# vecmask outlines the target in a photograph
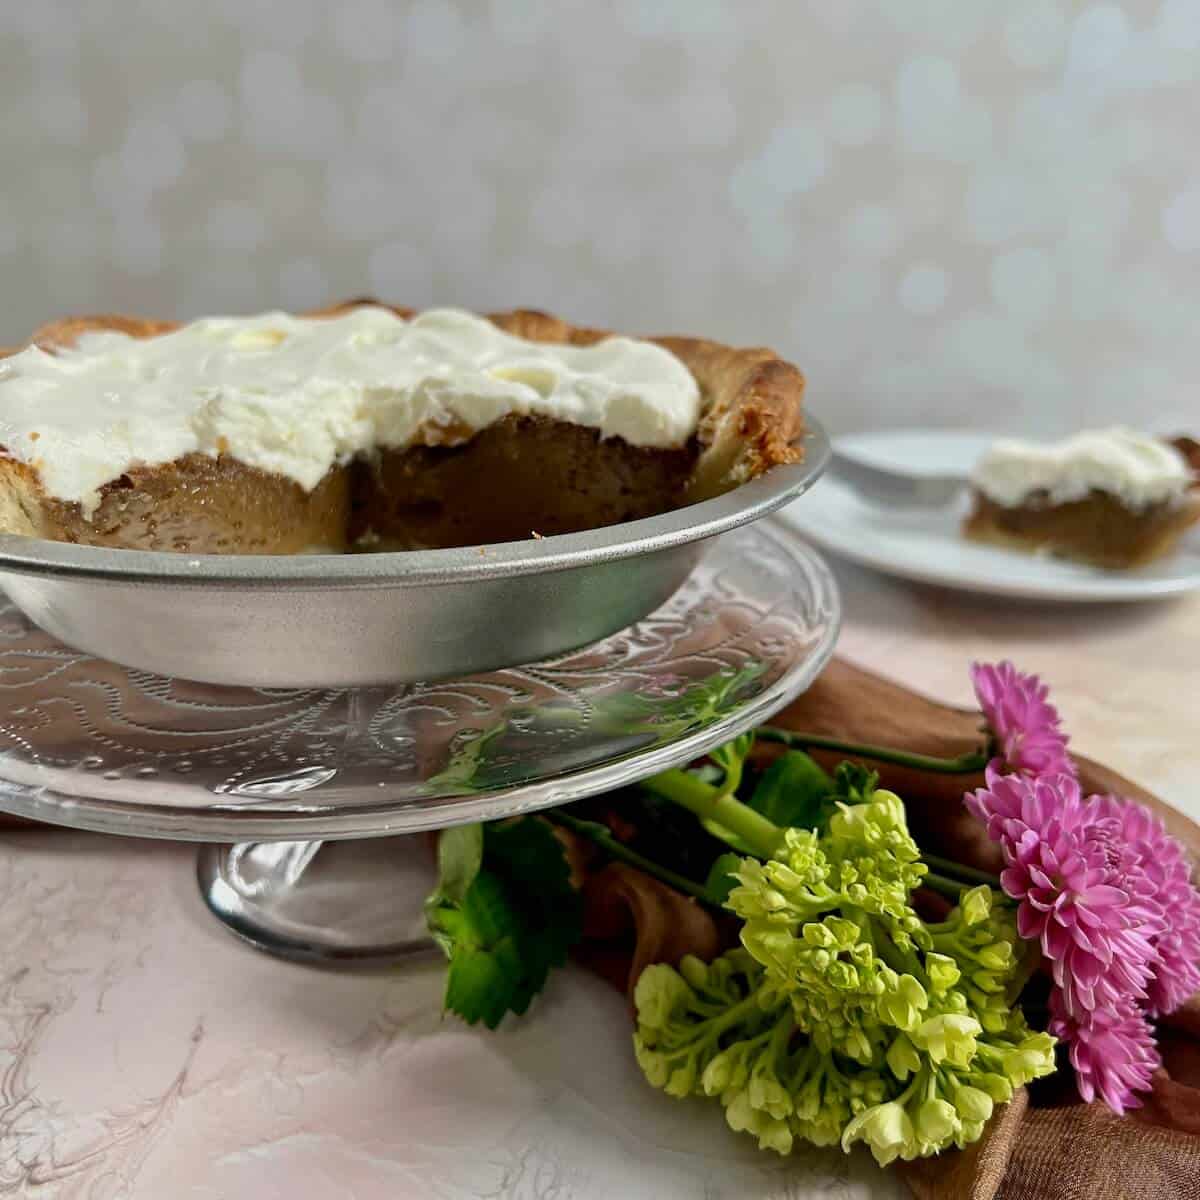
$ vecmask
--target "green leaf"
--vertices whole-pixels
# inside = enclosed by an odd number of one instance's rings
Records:
[[[820,829],[827,819],[830,807],[829,798],[834,789],[834,782],[820,766],[806,752],[791,750],[779,756],[761,776],[747,804],[782,828],[791,826],[809,829]]]
[[[714,900],[723,904],[738,882],[732,873],[739,868],[742,862],[742,856],[734,853],[723,853],[712,863],[706,882],[706,888],[711,894]]]
[[[481,1022],[494,1029],[510,1007],[515,981],[522,977],[522,965],[516,941],[519,919],[513,911],[503,883],[497,876],[485,871],[475,878],[461,906],[444,905],[434,911],[433,918],[442,936],[437,939],[450,958],[443,1007],[456,1013],[469,1023]]]
[[[850,804],[868,803],[877,787],[879,777],[877,772],[851,761],[843,761],[836,767],[833,783],[833,792],[834,798]]]
[[[458,903],[463,901],[482,864],[484,840],[483,826],[479,823],[447,828],[438,837],[438,867],[439,877],[438,892],[448,900]]]
[[[503,720],[484,731],[480,732],[455,748],[441,771],[429,777],[424,786],[424,793],[431,796],[475,793],[496,785],[495,781],[488,778],[497,745],[508,730],[508,720]]]
[[[704,725],[729,712],[743,699],[757,690],[757,682],[767,668],[763,662],[751,661],[740,668],[723,670],[709,678],[689,686],[678,695],[664,696],[624,693],[601,697],[594,702],[593,724],[610,732],[632,735],[650,734],[660,741],[667,740]]]
[[[570,870],[561,844],[547,824],[531,816],[479,827],[481,860],[471,873],[474,851],[467,834],[447,851],[449,871],[427,902],[427,920],[430,932],[449,959],[444,1007],[468,1022],[495,1028],[507,1012],[523,1013],[535,995],[543,989],[550,969],[565,963],[569,949],[580,937],[581,903],[570,881]],[[460,897],[452,894],[463,880],[467,884]]]

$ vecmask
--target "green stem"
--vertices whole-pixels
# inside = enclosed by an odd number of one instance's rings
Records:
[[[930,983],[929,978],[919,957],[910,950],[903,950],[894,942],[886,929],[880,929],[881,937],[877,939],[872,934],[871,939],[873,947],[878,955],[894,970],[899,974],[911,974],[928,988]],[[864,913],[861,926],[869,930],[874,929],[874,921]]]
[[[581,820],[567,814],[560,808],[543,810],[542,817],[588,839],[600,847],[611,857],[627,863],[656,878],[679,891],[692,896],[719,911],[723,905],[702,885],[670,870],[631,849],[621,842],[604,826],[596,822]]]
[[[933,872],[928,872],[921,881],[921,886],[940,893],[952,899],[957,900],[963,891],[969,890],[971,885],[959,882]]]
[[[1015,1006],[1026,986],[1042,964],[1042,956],[1036,944],[1024,943],[1024,953],[1019,960],[1017,968],[1006,989],[1005,998],[1010,1007]],[[1028,1019],[1031,1011],[1030,1007],[1023,1005]]]
[[[956,877],[973,885],[984,885],[997,889],[1001,888],[999,877],[988,873],[942,857],[921,850],[921,858],[931,869],[951,878]]]
[[[989,760],[983,750],[969,752],[954,758],[943,758],[867,744],[859,744],[821,735],[809,734],[764,725],[755,731],[759,739],[783,744],[796,749],[819,749],[835,751],[875,761],[941,774],[968,774],[983,770]]]
[[[766,859],[772,857],[782,841],[783,831],[771,821],[730,795],[701,781],[684,771],[676,769],[664,772],[643,781],[640,785],[644,789],[686,808],[702,819],[712,822],[734,834],[751,849],[756,856]]]

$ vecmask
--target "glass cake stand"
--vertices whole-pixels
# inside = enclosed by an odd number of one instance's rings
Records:
[[[261,948],[294,959],[346,963],[394,960],[427,950],[420,907],[431,881],[431,841],[417,835],[458,823],[494,819],[580,799],[685,763],[768,718],[809,684],[833,654],[842,607],[833,577],[819,554],[781,524],[768,520],[722,536],[675,595],[650,616],[602,642],[554,659],[451,681],[353,689],[270,690],[222,687],[161,677],[88,656],[51,639],[0,597],[0,810],[35,820],[108,833],[219,843],[202,848],[197,874],[206,904],[232,931]]]

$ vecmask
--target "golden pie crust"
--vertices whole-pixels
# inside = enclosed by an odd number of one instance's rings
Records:
[[[0,450],[0,531],[80,543],[192,553],[294,553],[306,550],[389,549],[483,544],[604,526],[648,516],[719,495],[781,464],[801,461],[803,375],[769,349],[739,349],[695,337],[649,337],[680,359],[696,380],[702,396],[702,418],[689,446],[664,450],[637,447],[587,428],[538,417],[507,417],[458,445],[385,450],[366,460],[335,468],[313,491],[230,458],[192,455],[172,463],[135,467],[102,488],[100,504],[92,514],[45,494],[35,469]],[[174,322],[110,315],[61,319],[37,329],[30,341],[53,353],[88,332],[107,330],[148,338],[179,328]],[[528,340],[588,346],[612,335],[610,331],[578,327],[540,311],[516,310],[488,315],[497,327]],[[377,300],[361,299],[302,314],[309,317],[331,316]],[[407,319],[417,310],[387,305]]]

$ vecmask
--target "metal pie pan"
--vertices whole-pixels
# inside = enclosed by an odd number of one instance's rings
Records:
[[[97,656],[163,675],[219,684],[258,687],[339,687],[448,678],[548,658],[607,637],[656,609],[683,583],[712,538],[770,514],[808,490],[829,463],[829,443],[821,427],[809,417],[803,463],[776,468],[725,495],[653,517],[590,531],[526,541],[442,550],[341,555],[207,556],[108,549],[0,534],[0,585],[32,621],[63,642]]]

